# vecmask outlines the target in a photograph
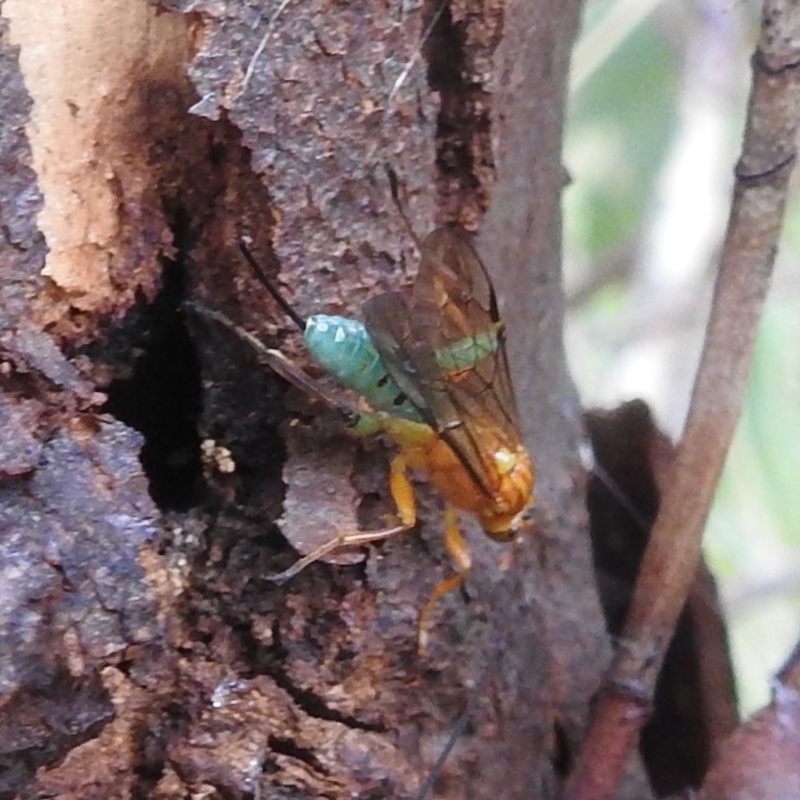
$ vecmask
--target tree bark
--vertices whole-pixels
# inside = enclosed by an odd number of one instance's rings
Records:
[[[2,34],[3,108],[3,218],[3,427],[12,433],[2,454],[4,604],[0,611],[4,797],[53,791],[69,797],[412,797],[442,750],[454,720],[468,707],[471,722],[437,781],[436,797],[556,797],[611,651],[594,584],[578,449],[583,436],[579,405],[565,368],[560,258],[561,139],[570,52],[581,4],[532,1],[400,4],[302,2],[249,6],[230,2],[84,3],[48,13],[6,0]],[[373,526],[389,509],[383,443],[352,444],[314,418],[240,339],[182,312],[181,301],[196,297],[303,361],[288,323],[241,264],[237,242],[242,234],[303,315],[325,310],[355,316],[367,296],[409,284],[415,269],[412,243],[392,202],[383,166],[387,161],[399,175],[410,219],[419,233],[444,222],[480,230],[479,246],[500,294],[526,440],[538,466],[537,529],[500,569],[506,550],[468,529],[476,563],[463,592],[448,596],[433,615],[430,653],[417,655],[416,617],[434,585],[452,570],[442,546],[439,500],[420,484],[421,529],[370,550],[363,565],[314,565],[280,588],[265,577],[291,563],[297,546],[342,517]],[[635,776],[626,796],[648,796]]]

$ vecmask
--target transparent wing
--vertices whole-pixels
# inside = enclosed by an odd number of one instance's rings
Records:
[[[440,426],[430,401],[431,392],[443,390],[442,382],[438,380],[438,368],[432,344],[419,336],[420,331],[412,327],[411,310],[405,296],[395,291],[389,291],[368,299],[363,308],[364,324],[387,370],[403,392],[420,413],[425,422],[437,430]]]
[[[364,307],[365,325],[389,372],[423,417],[455,451],[478,487],[488,495],[493,493],[499,480],[492,454],[501,446],[515,451],[521,440],[518,418],[496,298],[485,268],[467,238],[455,230],[440,227],[422,242],[422,257],[411,306],[397,291],[372,298]]]
[[[429,333],[431,343],[437,353],[455,350],[469,362],[460,369],[458,364],[442,364],[443,369],[449,374],[452,397],[465,405],[470,417],[492,428],[512,450],[521,442],[517,407],[505,347],[505,332],[499,314],[497,299],[486,269],[466,235],[454,229],[441,228],[434,231],[424,240],[421,263],[414,289],[413,314],[419,325]],[[471,359],[469,348],[462,348],[465,339],[473,349]]]

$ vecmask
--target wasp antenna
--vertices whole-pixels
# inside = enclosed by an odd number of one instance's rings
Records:
[[[409,234],[418,250],[422,253],[422,243],[415,231],[406,212],[400,197],[400,183],[396,172],[390,163],[386,162],[384,166],[389,182],[391,195],[400,215]]]
[[[306,321],[288,302],[281,294],[277,288],[266,275],[263,269],[258,263],[242,239],[239,243],[240,249],[253,271],[256,277],[282,309],[296,325],[301,331],[305,331],[306,325]]]

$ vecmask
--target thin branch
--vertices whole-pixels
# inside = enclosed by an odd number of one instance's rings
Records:
[[[629,645],[619,649],[597,703],[584,746],[565,790],[571,800],[610,800],[615,797],[624,768],[644,724],[660,666],[691,585],[699,560],[702,535],[724,461],[742,408],[754,344],[781,231],[788,182],[796,156],[796,139],[800,115],[800,6],[796,0],[768,0],[764,3],[761,36],[753,63],[753,81],[742,155],[736,170],[736,182],[726,238],[717,276],[715,296],[684,435],[677,451],[676,461],[645,556],[622,638]]]

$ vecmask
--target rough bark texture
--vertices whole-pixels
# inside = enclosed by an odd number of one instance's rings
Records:
[[[564,364],[559,259],[561,168],[559,157],[567,71],[580,3],[515,2],[398,4],[303,2],[275,5],[171,0],[158,10],[141,1],[57,7],[50,26],[27,4],[5,2],[0,53],[2,186],[2,398],[2,505],[0,645],[0,798],[51,791],[65,797],[411,797],[445,743],[452,722],[469,704],[472,721],[437,782],[436,797],[556,797],[610,651],[593,582],[579,461],[580,417]],[[182,314],[179,303],[191,293],[302,360],[288,324],[241,264],[235,243],[242,233],[302,313],[325,310],[355,315],[366,296],[412,280],[413,246],[391,201],[383,166],[387,160],[398,173],[416,230],[452,221],[481,231],[480,247],[502,297],[526,438],[539,466],[538,529],[502,571],[497,564],[507,551],[469,529],[476,565],[463,592],[447,596],[434,614],[429,655],[416,654],[416,616],[434,584],[452,569],[441,544],[440,503],[421,485],[421,530],[371,550],[362,566],[313,565],[283,588],[264,579],[296,556],[274,524],[297,546],[324,525],[326,503],[373,526],[387,510],[386,449],[380,441],[346,446],[225,330]],[[60,37],[71,58],[52,62],[45,36]],[[304,468],[321,477],[295,489]],[[647,796],[635,781],[629,797]]]

